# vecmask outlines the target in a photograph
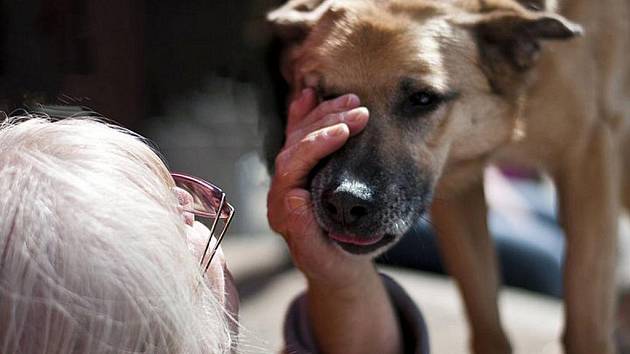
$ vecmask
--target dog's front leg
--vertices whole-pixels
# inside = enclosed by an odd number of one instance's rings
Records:
[[[487,226],[487,208],[484,195],[483,185],[480,180],[480,183],[451,199],[435,199],[432,208],[432,217],[437,232],[443,258],[450,274],[456,279],[464,300],[471,328],[473,352],[477,354],[504,354],[511,353],[511,347],[500,322],[497,299],[499,283],[496,254],[493,242],[489,234]]]
[[[567,237],[567,243],[564,278],[565,306],[566,306],[564,339],[566,354],[607,354],[614,353],[613,332],[615,301],[614,279],[616,259],[617,225],[619,210],[619,182],[618,169],[620,160],[610,131],[603,124],[594,133],[592,138],[582,151],[576,152],[573,158],[565,159],[569,162],[557,175],[560,202],[561,218]]]

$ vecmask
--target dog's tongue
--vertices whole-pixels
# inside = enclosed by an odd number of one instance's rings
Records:
[[[334,233],[329,233],[329,237],[337,241],[357,245],[370,245],[376,243],[382,239],[383,235],[372,237],[366,238],[368,237],[360,237],[353,235],[342,234]]]

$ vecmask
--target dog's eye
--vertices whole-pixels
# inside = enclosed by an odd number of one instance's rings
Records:
[[[415,107],[419,108],[423,108],[428,110],[435,106],[441,102],[441,97],[437,94],[430,91],[419,91],[415,92],[408,97],[409,104]]]
[[[451,95],[446,95],[434,92],[433,90],[422,90],[416,91],[406,96],[398,107],[399,114],[409,117],[414,117],[430,113],[439,107],[443,103],[451,98]]]

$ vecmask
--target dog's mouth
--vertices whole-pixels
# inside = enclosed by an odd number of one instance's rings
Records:
[[[365,162],[356,167],[357,161],[344,159],[329,159],[311,175],[310,187],[313,201],[313,209],[317,222],[326,233],[328,238],[349,254],[368,256],[374,256],[383,252],[401,238],[402,236],[424,211],[429,197],[430,178],[424,177],[424,172],[395,174],[388,172],[397,169],[394,167],[383,167],[381,163]],[[352,165],[355,169],[344,168],[348,164]],[[371,171],[366,178],[366,171]],[[410,162],[402,165],[413,165]]]
[[[395,239],[395,236],[391,234],[385,234],[372,237],[360,237],[353,235],[347,234],[329,233],[328,236],[347,252],[352,254],[359,255],[369,254],[380,249],[388,244],[392,243]]]

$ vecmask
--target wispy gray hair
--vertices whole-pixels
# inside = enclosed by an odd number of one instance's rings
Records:
[[[205,283],[200,284],[197,264],[186,245],[184,224],[177,210],[177,200],[171,189],[173,182],[165,165],[140,137],[126,130],[91,119],[74,118],[54,122],[44,117],[10,118],[0,124],[0,353],[227,353],[232,349],[230,335],[222,307]]]

